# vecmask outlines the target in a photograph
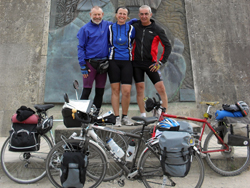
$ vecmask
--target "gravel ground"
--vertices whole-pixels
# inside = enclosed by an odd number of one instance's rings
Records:
[[[250,186],[250,172],[249,170],[242,173],[241,175],[233,177],[222,177],[209,169],[205,171],[207,172],[206,173],[202,188],[249,188]],[[10,180],[3,172],[2,167],[0,170],[0,187],[3,188],[53,188],[52,184],[50,182],[47,177],[41,180],[34,184],[18,184]],[[143,183],[136,180],[135,181],[125,180],[125,184],[124,188],[130,188],[134,187],[139,188],[144,188]],[[103,188],[120,188],[120,186],[118,185],[116,180],[112,182],[104,182],[98,187]]]
[[[214,172],[207,166],[205,161],[204,160],[205,168],[205,177],[202,188],[249,188],[250,186],[250,168],[249,166],[248,170],[237,176],[231,177],[224,177]],[[18,184],[9,179],[4,173],[2,169],[2,167],[0,167],[0,187],[3,188],[53,188],[53,186],[50,182],[47,177],[33,184]],[[143,183],[136,180],[132,181],[128,180],[125,180],[125,184],[124,188],[142,188],[144,187]],[[120,188],[120,186],[118,185],[116,180],[115,180],[111,182],[104,182],[98,187],[103,188]],[[1,138],[0,136],[0,147],[2,147],[3,141],[7,138]]]

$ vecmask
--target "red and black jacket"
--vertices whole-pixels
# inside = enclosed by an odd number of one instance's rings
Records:
[[[163,47],[163,52],[159,60],[163,63],[166,63],[169,56],[171,52],[171,45],[165,33],[164,29],[157,25],[154,20],[150,20],[151,24],[150,25],[145,27],[141,24],[141,20],[133,24],[134,27],[136,31],[135,40],[133,45],[133,49],[132,53],[133,57],[133,61],[138,62],[139,64],[143,62],[147,64],[151,64],[158,61],[157,60],[158,49],[159,41]]]

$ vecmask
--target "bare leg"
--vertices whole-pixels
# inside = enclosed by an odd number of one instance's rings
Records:
[[[163,81],[160,81],[156,83],[155,86],[155,87],[161,98],[162,102],[162,107],[165,107],[166,109],[166,113],[168,109],[168,100],[167,95]]]
[[[136,85],[137,95],[137,102],[139,107],[140,113],[145,113],[144,102],[144,97],[145,83],[143,82],[138,83],[134,84]]]
[[[111,86],[112,93],[111,96],[111,101],[115,116],[119,116],[119,112],[120,96],[120,83],[112,83]]]
[[[130,98],[131,88],[132,86],[128,84],[122,84],[121,88],[122,96],[121,102],[122,108],[122,113],[123,115],[127,115],[128,114],[128,110],[130,102]]]

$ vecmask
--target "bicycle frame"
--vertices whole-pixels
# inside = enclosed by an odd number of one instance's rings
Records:
[[[106,127],[95,125],[90,123],[86,129],[86,136],[92,138],[98,147],[99,148],[101,148],[101,150],[105,156],[107,160],[108,163],[109,161],[109,160],[105,151],[103,150],[107,150],[112,156],[115,160],[118,165],[122,168],[130,180],[133,177],[138,174],[138,168],[136,171],[132,171],[134,170],[133,167],[135,166],[136,160],[137,157],[139,153],[139,149],[136,150],[135,156],[132,162],[132,167],[130,170],[126,165],[126,163],[118,157],[115,156],[115,155],[110,149],[107,145],[107,144],[102,141],[95,132],[94,129],[105,131],[118,134],[125,136],[127,136],[133,138],[138,139],[138,149],[140,146],[142,141],[144,141],[147,149],[151,149],[152,150],[150,146],[158,142],[158,139],[154,139],[154,141],[152,142],[146,142],[144,138],[143,137],[144,126],[143,125],[142,131],[140,135],[122,131]],[[74,135],[70,137],[72,138],[75,139],[85,139],[83,135],[84,129],[85,128],[83,128],[79,136]],[[143,153],[143,152],[147,151],[145,149],[141,154],[139,158],[139,162],[141,158]]]
[[[201,145],[199,144],[197,147],[200,152],[205,154],[213,152],[222,152],[230,150],[228,145],[224,143],[223,139],[219,136],[215,130],[207,120],[207,118],[201,119],[199,118],[187,117],[175,115],[173,115],[162,112],[159,118],[159,121],[161,121],[165,118],[164,117],[180,119],[188,120],[196,122],[200,122],[203,123],[202,128],[201,134],[199,138],[199,143],[201,143],[202,138],[205,130],[206,125],[208,126],[210,130],[214,133],[217,138],[225,147],[225,149],[213,150],[203,151]]]

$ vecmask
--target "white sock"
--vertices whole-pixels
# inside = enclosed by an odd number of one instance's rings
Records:
[[[146,117],[146,113],[141,113],[141,117]]]

